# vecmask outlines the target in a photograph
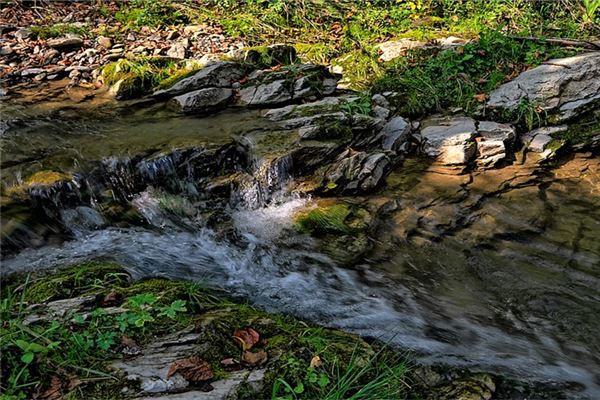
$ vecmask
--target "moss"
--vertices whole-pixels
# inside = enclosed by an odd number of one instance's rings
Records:
[[[66,173],[47,170],[39,171],[33,174],[24,180],[22,184],[9,187],[6,191],[7,195],[19,198],[24,198],[29,189],[35,187],[48,187],[62,181],[68,181],[73,179],[73,176]]]
[[[584,145],[589,143],[592,139],[600,134],[600,117],[594,117],[596,116],[580,121],[572,125],[565,131],[555,133],[551,135],[554,140],[548,144],[547,148],[551,148],[548,146],[554,146],[561,142],[572,146],[582,144]]]
[[[373,83],[383,75],[383,70],[377,60],[378,58],[376,52],[361,49],[354,50],[330,61],[331,65],[342,67],[342,79],[339,84],[354,90],[365,90],[370,88]]]
[[[129,276],[119,265],[106,262],[89,262],[72,266],[49,276],[33,277],[27,286],[24,297],[27,302],[31,304],[54,300],[70,298],[85,294],[95,293],[106,290],[115,286],[120,286],[129,282]]]
[[[59,37],[64,36],[68,34],[75,34],[86,37],[90,35],[90,30],[87,25],[77,24],[52,24],[54,25],[34,26],[30,27],[33,36],[39,39],[46,39]]]
[[[329,63],[331,59],[337,55],[337,51],[333,45],[324,43],[312,43],[308,44],[304,43],[299,43],[294,45],[300,60],[305,63],[320,64],[325,65]]]
[[[349,233],[353,230],[346,225],[346,219],[351,215],[351,210],[349,206],[345,204],[336,204],[322,207],[298,214],[295,219],[295,225],[298,231],[308,233],[320,234],[329,233]]]

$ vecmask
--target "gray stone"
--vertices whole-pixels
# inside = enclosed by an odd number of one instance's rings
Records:
[[[264,84],[242,88],[239,93],[239,103],[243,105],[255,106],[264,105],[271,105],[284,103],[292,100],[292,95],[289,87],[289,83],[285,80],[278,80],[273,82]]]
[[[385,108],[389,108],[390,106],[389,102],[386,98],[386,97],[381,94],[374,94],[371,99],[372,104],[376,106],[380,106]]]
[[[135,358],[113,362],[111,367],[121,370],[125,373],[128,380],[135,380],[139,381],[142,392],[147,393],[160,393],[185,389],[189,384],[181,375],[175,374],[168,379],[166,376],[172,363],[180,359],[186,358],[192,355],[200,334],[193,332],[193,327],[188,329],[171,334],[151,343],[144,348],[141,356]]]
[[[30,38],[32,34],[31,30],[27,28],[21,28],[14,32],[14,37],[18,40],[24,40]]]
[[[410,139],[411,126],[403,117],[394,117],[384,126],[380,134],[381,136],[381,149],[388,150],[396,151]]]
[[[374,117],[382,120],[386,120],[390,117],[391,111],[387,108],[378,105],[374,105],[376,106],[373,106],[371,112]]]
[[[241,80],[245,74],[243,68],[239,63],[231,62],[218,62],[206,66],[195,74],[176,83],[170,89],[156,91],[154,94],[155,97],[170,97],[196,90],[211,87],[230,88],[233,82]]]
[[[422,127],[420,132],[423,142],[423,151],[427,156],[436,157],[438,162],[447,165],[463,165],[469,162],[476,153],[476,144],[474,140],[477,133],[474,120],[467,117],[458,117],[442,118],[434,117],[422,122]]]
[[[171,46],[167,51],[167,56],[172,58],[181,59],[185,59],[186,55],[186,47],[181,43],[176,43]]]
[[[13,49],[9,46],[8,45],[0,48],[0,56],[2,56],[9,55],[13,53]]]
[[[205,88],[176,96],[169,101],[169,105],[184,113],[205,113],[225,108],[228,104],[233,95],[233,91],[231,89],[223,88]]]
[[[516,138],[516,131],[511,125],[498,123],[491,121],[480,121],[478,127],[479,141],[477,144],[477,152],[478,150],[477,162],[479,166],[486,168],[494,167],[498,162],[506,158],[509,153],[513,149]]]
[[[600,52],[594,52],[567,58],[548,61],[540,66],[520,74],[516,79],[501,86],[491,93],[487,105],[490,109],[515,111],[524,100],[539,107],[557,122],[569,120],[597,107],[600,103]]]
[[[402,39],[384,42],[376,46],[375,46],[379,53],[379,57],[382,61],[387,62],[404,55],[406,52],[408,50],[425,46],[425,43],[420,41],[406,38],[407,39]]]
[[[40,68],[28,68],[30,69],[25,69],[21,71],[21,76],[25,77],[38,75],[44,72],[44,69]]]
[[[494,166],[500,161],[506,158],[506,149],[504,141],[500,140],[483,140],[478,143],[477,148],[478,153],[478,157],[477,161],[479,165],[485,168]]]
[[[378,186],[381,182],[387,171],[390,164],[389,158],[383,153],[376,153],[370,154],[363,152],[353,152],[349,150],[338,157],[339,161],[329,168],[325,175],[326,180],[328,184],[332,183],[336,185],[336,191],[340,193],[352,193],[369,192]]]
[[[60,50],[70,49],[80,47],[82,46],[84,42],[81,38],[74,36],[66,37],[52,39],[48,40],[47,44],[51,47]]]
[[[503,124],[491,121],[480,121],[478,126],[478,130],[479,136],[486,140],[501,140],[507,144],[513,144],[516,138],[516,132],[514,127],[508,124]]]

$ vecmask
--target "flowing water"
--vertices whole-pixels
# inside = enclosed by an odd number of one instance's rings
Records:
[[[211,207],[205,198],[182,193],[166,199],[176,203],[177,213],[165,211],[165,193],[145,186],[125,199],[146,219],[136,226],[107,222],[91,201],[89,206],[61,206],[58,219],[69,231],[58,239],[41,241],[6,255],[2,262],[2,273],[48,269],[94,258],[109,258],[125,265],[135,277],[155,276],[199,280],[272,311],[288,313],[323,324],[382,339],[411,351],[422,361],[461,365],[539,382],[567,384],[571,398],[600,398],[600,219],[599,170],[589,170],[585,176],[556,173],[503,190],[488,187],[495,175],[470,178],[432,177],[410,161],[391,175],[386,192],[366,201],[394,203],[386,213],[378,215],[379,228],[371,233],[371,250],[352,262],[320,247],[319,239],[296,233],[293,227],[293,214],[314,205],[315,200],[285,191],[290,182],[287,161],[280,161],[223,208],[231,220],[224,235],[218,225],[206,226],[199,209]],[[135,156],[153,157],[177,149],[224,144],[257,130],[268,128],[254,111],[233,111],[206,118],[176,117],[159,106],[98,110],[86,114],[71,111],[49,112],[11,104],[3,105],[2,160],[4,185],[10,185],[37,170],[52,169],[75,172],[102,159],[105,165]],[[33,231],[44,222],[23,218]],[[256,186],[269,187],[270,196],[257,195]],[[340,242],[337,254],[353,244]],[[260,202],[238,201],[245,198],[261,198]],[[168,168],[154,163],[158,172]]]

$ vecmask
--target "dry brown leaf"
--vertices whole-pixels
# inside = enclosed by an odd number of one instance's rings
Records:
[[[237,364],[238,364],[237,360],[236,360],[232,358],[227,358],[220,361],[221,365],[226,366],[233,366]]]
[[[321,366],[322,365],[322,361],[318,355],[313,356],[310,363],[310,368],[316,368]]]
[[[190,382],[198,382],[207,381],[213,378],[214,376],[209,363],[197,356],[193,356],[188,358],[175,361],[170,367],[166,376],[167,379],[176,373],[178,373]]]
[[[244,351],[252,348],[255,344],[259,342],[260,338],[259,334],[252,328],[249,327],[237,330],[236,330],[233,335],[234,340],[237,342]]]
[[[266,351],[262,350],[256,352],[244,351],[243,355],[242,356],[242,361],[249,365],[250,366],[258,366],[264,364],[267,360],[268,357]]]
[[[475,100],[477,100],[479,102],[485,102],[487,98],[487,95],[484,93],[480,93],[482,94],[478,94],[474,95]]]

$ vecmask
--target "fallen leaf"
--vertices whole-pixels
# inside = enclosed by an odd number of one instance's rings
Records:
[[[170,367],[166,376],[167,379],[176,373],[178,373],[190,382],[200,382],[212,379],[214,375],[208,362],[203,360],[197,356],[193,356],[188,358],[175,361]]]
[[[227,358],[220,361],[221,365],[228,366],[232,366],[237,364],[238,363],[235,359],[231,358]]]
[[[262,350],[256,352],[244,351],[243,355],[242,356],[242,361],[249,365],[250,366],[258,366],[264,364],[267,360],[268,357],[266,351]]]
[[[102,307],[116,306],[120,304],[122,296],[117,292],[113,290],[113,291],[110,292],[102,299],[101,304]]]
[[[310,368],[316,368],[321,366],[322,365],[322,361],[318,355],[313,356],[310,363]]]
[[[474,95],[475,100],[477,100],[479,102],[485,102],[487,98],[487,95],[484,93],[480,93],[482,94],[478,94]]]
[[[45,400],[59,400],[63,399],[65,394],[71,391],[82,384],[82,382],[77,376],[71,375],[66,375],[62,376],[58,375],[52,375],[50,382],[50,386],[42,393],[37,398]],[[66,371],[59,369],[60,374]]]
[[[255,344],[259,342],[260,338],[259,334],[252,328],[249,327],[237,330],[236,330],[233,335],[234,340],[237,342],[244,351],[252,348]]]

